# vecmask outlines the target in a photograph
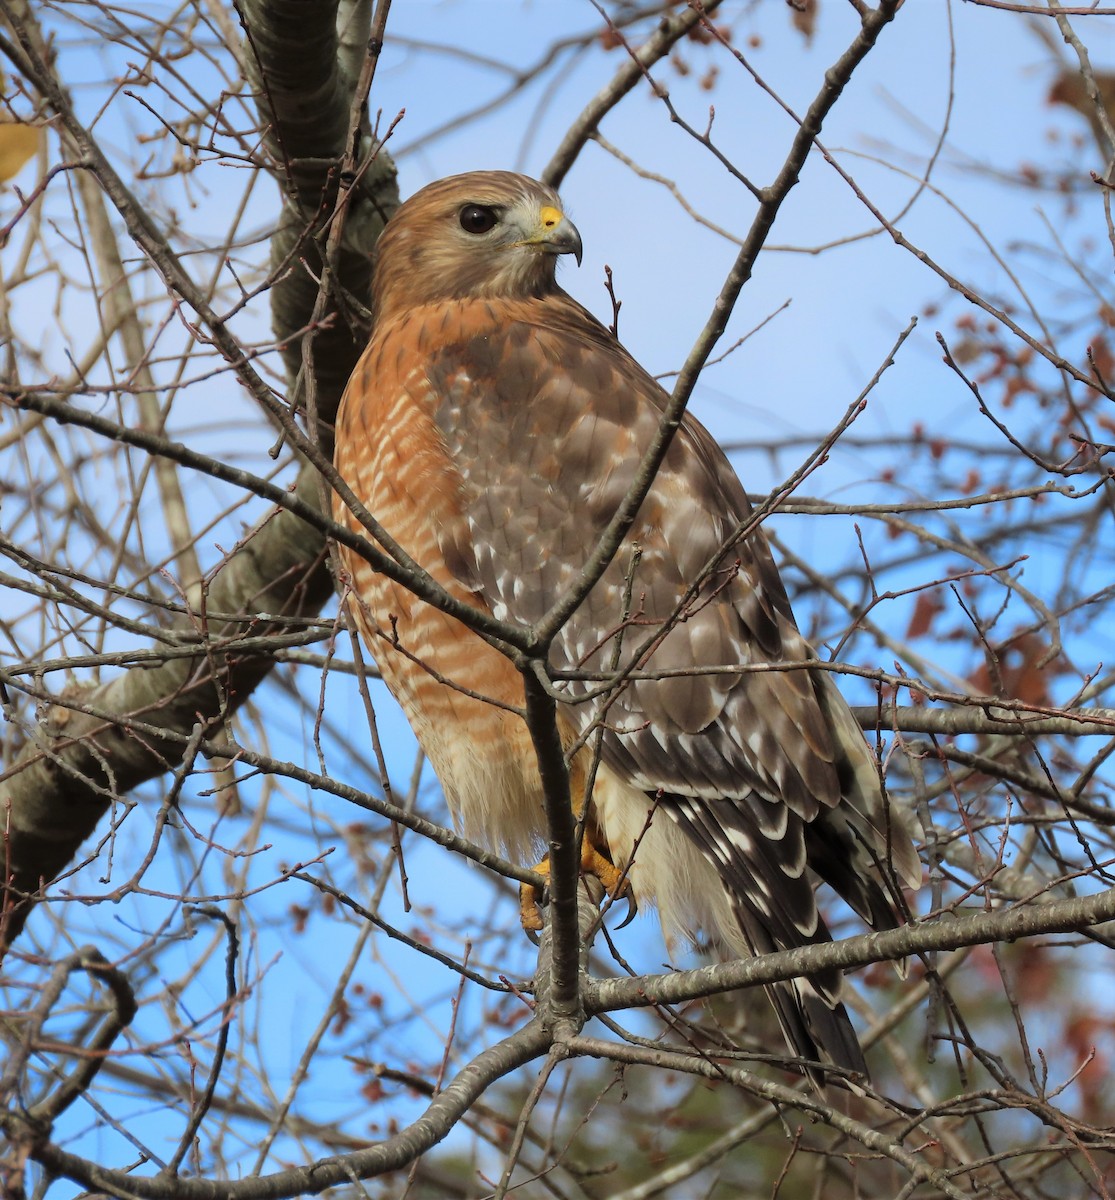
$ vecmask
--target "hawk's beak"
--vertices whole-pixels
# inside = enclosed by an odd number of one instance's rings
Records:
[[[546,252],[554,254],[573,254],[579,267],[582,259],[582,241],[577,229],[560,210],[548,205],[542,207],[539,213],[539,223],[536,233],[525,240],[529,244],[536,245]]]

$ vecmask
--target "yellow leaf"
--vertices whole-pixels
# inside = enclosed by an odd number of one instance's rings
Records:
[[[0,123],[0,182],[5,182],[13,178],[36,153],[40,142],[40,129],[35,126],[8,122]]]

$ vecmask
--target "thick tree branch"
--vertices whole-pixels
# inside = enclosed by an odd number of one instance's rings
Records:
[[[50,1171],[74,1180],[90,1189],[145,1200],[283,1200],[302,1195],[316,1195],[328,1188],[378,1176],[406,1166],[448,1135],[488,1087],[514,1070],[547,1051],[551,1037],[537,1019],[498,1044],[480,1053],[432,1100],[421,1117],[384,1142],[350,1154],[328,1158],[300,1167],[231,1182],[196,1178],[144,1177],[130,1172],[106,1169],[47,1141],[31,1146],[30,1155]]]
[[[847,970],[877,962],[898,960],[914,955],[1055,933],[1079,932],[1115,919],[1115,887],[1087,897],[1038,903],[1031,901],[1007,909],[947,917],[832,942],[670,974],[595,982],[586,992],[584,1003],[589,1014],[647,1005],[674,1004],[735,989],[758,986],[833,969]]]
[[[310,270],[288,268],[273,288],[276,332],[281,342],[305,328],[318,297],[311,254],[305,243],[290,240],[314,232],[302,199],[318,221],[326,220],[349,125],[349,92],[338,84],[336,4],[248,3],[243,12],[261,85],[270,143],[287,145],[285,179],[298,191],[282,230],[282,256],[292,265],[309,254]],[[97,720],[66,713],[57,727],[33,728],[29,745],[0,782],[0,804],[6,824],[5,899],[0,949],[18,934],[41,887],[66,867],[114,799],[176,764],[182,741],[151,739]],[[317,612],[332,594],[322,532],[286,511],[268,515],[207,583],[204,608],[223,613],[264,613],[300,618]],[[65,90],[50,68],[48,54],[25,3],[3,5],[22,46],[8,49],[60,118],[61,128],[82,159],[89,162],[138,243],[169,284],[199,315],[212,339],[248,387],[270,410],[275,402],[231,334],[170,249],[164,237],[113,170],[88,131],[78,121]],[[275,658],[266,653],[228,657],[217,651],[126,672],[88,696],[95,709],[122,714],[142,714],[147,722],[180,735],[198,723],[219,725],[246,700],[274,666]],[[382,153],[349,191],[347,237],[335,266],[343,287],[366,309],[369,298],[368,262],[373,242],[396,197],[390,161]],[[353,307],[339,290],[329,300],[314,364],[325,368],[316,388],[318,411],[329,418],[362,344],[363,326],[335,318]],[[293,495],[312,511],[318,508],[320,493],[316,471],[303,469]],[[208,630],[218,640],[233,629],[217,621]]]

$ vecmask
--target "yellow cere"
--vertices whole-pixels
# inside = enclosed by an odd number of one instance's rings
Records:
[[[563,218],[562,212],[555,207],[547,205],[542,207],[539,214],[542,226],[547,229],[551,229],[560,223]]]

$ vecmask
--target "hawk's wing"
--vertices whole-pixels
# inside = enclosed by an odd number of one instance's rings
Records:
[[[598,673],[631,668],[631,677],[592,700],[593,680],[570,678],[568,714],[582,734],[599,721],[602,760],[621,779],[653,798],[716,869],[729,896],[740,938],[722,923],[709,931],[735,953],[763,953],[828,939],[805,869],[809,863],[875,928],[896,925],[894,906],[872,875],[872,867],[888,857],[914,887],[921,873],[913,846],[899,830],[892,839],[874,759],[828,674],[801,669],[740,672],[740,665],[804,662],[813,654],[797,629],[781,581],[762,533],[736,537],[751,511],[742,487],[720,448],[694,418],[685,417],[630,531],[606,571],[554,640],[550,663],[560,671]],[[594,319],[566,296],[529,301],[483,302],[475,336],[463,336],[433,353],[424,368],[437,403],[435,419],[461,481],[461,518],[443,528],[439,544],[446,563],[501,619],[533,624],[576,582],[599,537],[628,492],[644,452],[658,431],[666,394]],[[835,1061],[864,1070],[863,1059],[840,1000],[840,972],[830,971],[769,989],[790,1042],[807,1058],[821,1045]]]
[[[572,718],[583,729],[600,713],[606,724],[603,753],[610,764],[645,790],[713,799],[757,794],[810,820],[841,801],[844,748],[834,745],[833,729],[818,697],[819,677],[803,670],[738,672],[738,665],[805,661],[812,653],[797,629],[778,573],[762,535],[730,541],[751,511],[743,489],[723,453],[698,421],[686,416],[629,534],[602,577],[556,638],[550,661],[560,671],[600,672],[628,666],[638,674],[602,703],[570,705]],[[464,522],[443,532],[444,557],[502,619],[534,624],[576,581],[597,540],[630,488],[641,457],[657,431],[666,398],[663,391],[585,311],[565,296],[505,305],[498,340],[484,333],[436,352],[427,369],[440,404],[436,420],[462,478]],[[570,681],[571,699],[594,689],[592,681]]]

